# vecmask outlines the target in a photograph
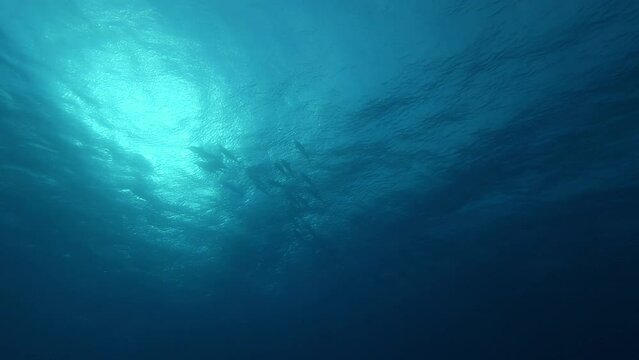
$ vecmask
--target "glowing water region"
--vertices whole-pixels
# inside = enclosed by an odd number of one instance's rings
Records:
[[[183,193],[175,192],[184,185],[186,175],[195,173],[197,169],[193,162],[192,155],[188,149],[191,134],[195,131],[200,110],[198,89],[193,84],[171,73],[153,53],[136,51],[125,53],[126,48],[120,48],[115,51],[99,51],[92,55],[87,61],[95,66],[85,75],[90,81],[91,96],[98,101],[102,109],[102,119],[94,119],[91,125],[98,134],[115,141],[124,149],[141,155],[152,164],[154,179],[165,197],[175,197],[165,200],[182,202]],[[132,66],[131,61],[135,61],[137,66]]]
[[[193,136],[199,128],[202,109],[200,89],[191,79],[198,77],[185,71],[185,64],[197,63],[197,55],[190,51],[197,48],[197,44],[165,33],[150,9],[134,9],[133,5],[123,7],[127,11],[104,8],[104,3],[87,3],[84,13],[100,30],[95,42],[64,61],[65,73],[70,75],[69,80],[58,85],[68,111],[76,118],[84,122],[98,137],[112,141],[121,149],[131,154],[142,156],[151,166],[151,170],[144,174],[146,179],[152,180],[154,194],[169,203],[193,207],[199,202],[195,194],[193,180],[202,175],[189,148]],[[113,172],[123,171],[120,164],[113,163]]]

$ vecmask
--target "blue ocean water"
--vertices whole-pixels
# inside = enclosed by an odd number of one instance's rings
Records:
[[[639,2],[634,0],[403,0],[246,1],[158,0],[0,0],[0,359],[639,359]]]

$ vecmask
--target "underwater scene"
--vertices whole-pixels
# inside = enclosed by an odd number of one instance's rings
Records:
[[[90,360],[149,359],[639,359],[639,0],[271,0],[0,0],[0,359]]]

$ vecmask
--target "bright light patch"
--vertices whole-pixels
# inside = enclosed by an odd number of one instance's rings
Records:
[[[152,53],[129,51],[124,47],[95,52],[88,60],[94,66],[85,74],[90,82],[91,95],[100,105],[100,119],[89,119],[90,124],[98,134],[115,141],[124,149],[141,155],[150,162],[154,170],[153,176],[165,197],[173,195],[172,201],[179,201],[179,188],[185,185],[185,175],[193,174],[197,171],[191,153],[188,149],[191,135],[196,129],[200,108],[199,101],[200,97],[196,86],[170,72],[159,58]]]
[[[66,109],[92,129],[98,137],[113,141],[120,148],[130,154],[142,156],[151,166],[146,178],[153,181],[155,194],[166,202],[196,208],[198,200],[193,189],[194,175],[202,175],[192,152],[189,148],[201,125],[202,107],[200,89],[186,70],[193,66],[194,55],[188,52],[193,44],[163,34],[148,12],[140,19],[130,15],[122,19],[122,13],[112,14],[114,23],[119,24],[112,36],[106,36],[89,48],[77,53],[77,56],[66,60],[64,66],[70,80],[60,84],[60,90],[65,100]],[[96,23],[104,22],[108,17],[105,12],[97,12]],[[145,22],[136,25],[137,20]],[[122,165],[114,164],[114,169]]]

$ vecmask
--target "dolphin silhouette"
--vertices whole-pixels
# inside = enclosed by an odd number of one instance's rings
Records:
[[[308,159],[310,157],[309,154],[304,147],[299,141],[295,140],[293,140],[294,144],[297,149],[302,155]]]
[[[292,170],[291,166],[287,161],[282,159],[280,162],[285,170],[287,171],[289,176],[294,176],[294,174]]]
[[[230,151],[223,146],[221,145],[219,145],[220,152],[228,159],[238,163],[240,162],[238,158]]]

